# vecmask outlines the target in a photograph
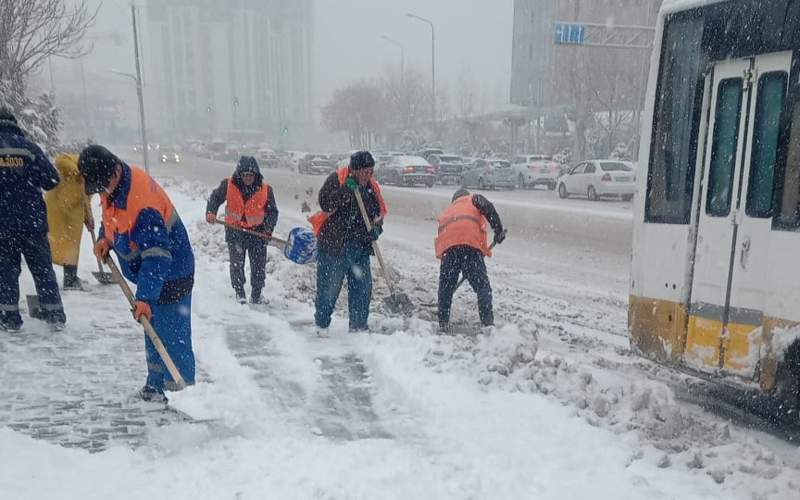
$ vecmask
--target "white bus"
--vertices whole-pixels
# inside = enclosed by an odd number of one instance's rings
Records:
[[[659,17],[644,113],[639,163],[647,172],[637,178],[629,311],[630,343],[640,354],[740,390],[774,394],[800,408],[800,143],[800,0],[741,0],[719,1],[665,0]]]

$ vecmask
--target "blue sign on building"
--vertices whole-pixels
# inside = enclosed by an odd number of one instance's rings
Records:
[[[559,23],[555,25],[555,44],[583,44],[585,39],[585,25],[579,24],[573,24]]]

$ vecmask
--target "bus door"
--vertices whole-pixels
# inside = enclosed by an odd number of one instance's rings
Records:
[[[752,377],[760,355],[765,291],[767,287],[767,246],[772,223],[775,170],[792,53],[786,52],[718,63],[713,67],[706,153],[699,211],[685,361],[689,365],[706,372],[722,371]]]

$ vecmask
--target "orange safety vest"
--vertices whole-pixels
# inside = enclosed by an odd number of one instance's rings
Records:
[[[268,200],[268,195],[269,187],[267,183],[263,183],[261,189],[246,201],[244,199],[241,192],[233,182],[228,178],[226,197],[226,203],[225,222],[245,229],[256,227],[264,223],[267,213],[266,207]]]
[[[101,194],[102,206],[102,221],[104,229],[104,237],[112,246],[114,243],[114,235],[128,233],[132,230],[141,211],[150,208],[156,210],[161,216],[169,232],[176,222],[180,219],[164,189],[144,171],[131,165],[130,169],[131,177],[126,209],[117,208],[113,202],[109,203],[108,194]],[[126,256],[128,259],[133,258],[138,253],[136,248],[131,248],[133,255]]]
[[[319,236],[325,224],[329,218],[334,212],[329,212],[319,211],[306,218],[311,223],[313,232],[315,236]],[[388,213],[388,208],[382,195],[380,187],[377,181],[373,178],[370,179],[370,184],[378,199],[380,210],[380,216],[383,217]],[[349,167],[344,167],[337,170],[337,175],[340,187],[344,185],[350,173]]]
[[[488,244],[487,233],[487,220],[474,205],[473,200],[474,195],[460,197],[456,200],[439,216],[438,221],[439,226],[438,235],[435,239],[435,247],[436,257],[441,259],[443,254],[452,247],[465,245],[478,249],[487,257],[491,257],[491,250]]]

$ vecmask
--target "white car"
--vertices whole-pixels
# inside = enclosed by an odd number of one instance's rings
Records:
[[[552,157],[545,155],[520,155],[514,157],[512,161],[512,165],[516,175],[517,187],[521,189],[532,188],[538,185],[545,185],[551,190],[555,190],[561,171],[561,165],[557,162],[552,160]]]
[[[595,201],[602,197],[618,197],[625,201],[629,201],[633,198],[635,191],[635,170],[631,162],[615,160],[592,160],[579,163],[558,180],[558,193],[560,198],[566,198],[572,195],[585,195],[590,200]]]

